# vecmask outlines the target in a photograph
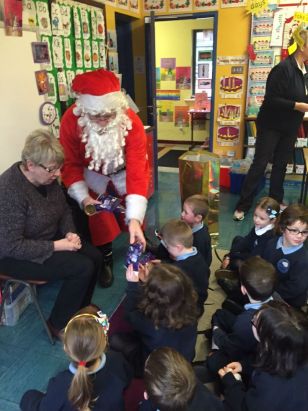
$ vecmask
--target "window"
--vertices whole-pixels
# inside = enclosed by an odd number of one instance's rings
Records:
[[[192,75],[192,94],[206,92],[209,99],[211,99],[212,93],[212,83],[213,61],[213,29],[208,29],[206,30],[193,30],[193,61],[192,68],[193,66]]]

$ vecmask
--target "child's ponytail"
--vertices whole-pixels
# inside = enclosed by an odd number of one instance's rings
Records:
[[[74,407],[80,411],[90,411],[89,405],[91,401],[92,397],[93,388],[91,380],[87,372],[87,369],[85,365],[81,364],[83,362],[79,362],[78,367],[75,374],[70,386],[68,394],[69,401],[73,404]]]
[[[64,336],[64,350],[72,360],[76,369],[75,373],[70,386],[68,394],[68,398],[72,405],[79,411],[90,411],[90,407],[93,393],[93,389],[92,380],[89,371],[93,371],[93,367],[100,361],[104,353],[107,343],[107,333],[109,326],[107,316],[99,311],[95,314],[85,312],[77,315],[70,320],[65,329]]]

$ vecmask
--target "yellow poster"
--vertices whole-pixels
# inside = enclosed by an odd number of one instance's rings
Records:
[[[247,12],[253,14],[258,14],[265,9],[267,9],[268,5],[268,0],[249,0],[246,8]]]

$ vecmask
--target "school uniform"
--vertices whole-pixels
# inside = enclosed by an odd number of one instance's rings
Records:
[[[247,364],[247,371],[251,370],[248,366],[255,357],[256,349],[258,343],[253,334],[251,320],[260,307],[272,299],[272,297],[261,303],[251,303],[245,304],[243,312],[238,315],[233,314],[227,310],[219,309],[215,312],[212,318],[213,332],[212,341],[218,346],[218,350],[214,350],[211,355],[207,358],[207,367],[213,374],[217,373],[219,369],[225,366],[232,361],[245,361]]]
[[[138,338],[141,342],[141,354],[143,363],[153,350],[162,347],[169,347],[173,348],[183,355],[190,363],[193,359],[195,354],[195,350],[197,331],[197,323],[190,324],[178,329],[164,327],[162,326],[156,327],[152,321],[139,311],[138,307],[138,303],[140,299],[141,291],[140,283],[128,282],[126,291],[125,310],[127,319],[132,326]]]
[[[94,372],[90,373],[93,386],[93,408],[90,410],[97,411],[103,410],[106,411],[120,411],[125,409],[124,405],[123,394],[124,389],[128,386],[133,374],[128,364],[120,353],[110,351],[102,356],[99,368]],[[49,381],[46,393],[35,390],[27,391],[23,396],[20,403],[20,407],[22,411],[76,411],[77,409],[68,401],[68,391],[76,370],[75,366],[71,363],[68,370],[63,371]]]
[[[232,373],[228,373],[221,379],[224,386],[224,406],[226,411],[304,411],[308,411],[308,367],[305,366],[298,369],[296,373],[291,378],[282,377],[258,370],[254,371],[247,392],[243,383],[235,379]]]
[[[201,223],[192,228],[193,236],[193,245],[203,257],[208,267],[210,267],[212,262],[212,257],[211,238],[208,231],[208,227]],[[155,256],[159,259],[166,263],[172,263],[172,260],[169,255],[168,251],[161,241],[159,245],[154,252]]]
[[[187,406],[187,411],[223,411],[223,407],[222,402],[203,385],[198,381],[194,395],[192,399]],[[140,404],[139,411],[159,411],[157,407],[149,400],[145,400]]]
[[[209,234],[208,228],[203,222],[193,227],[192,226],[193,238],[193,246],[196,247],[199,252],[203,257],[208,267],[210,267],[212,262],[212,257],[211,238]]]
[[[300,307],[306,304],[308,287],[308,250],[302,245],[291,247],[284,247],[282,241],[282,237],[275,237],[267,242],[261,254],[261,257],[273,264],[278,274],[278,283],[276,287],[276,290],[283,299],[289,304],[295,307]]]
[[[195,289],[198,295],[198,307],[201,314],[203,313],[204,309],[204,303],[208,296],[208,287],[210,271],[208,266],[202,256],[194,246],[193,251],[182,255],[177,257],[176,258],[173,263],[191,278]]]
[[[264,246],[268,240],[274,237],[274,228],[272,223],[261,229],[256,229],[254,226],[251,230],[245,237],[237,236],[233,239],[231,248],[230,253],[230,269],[237,269],[236,260],[245,260],[252,256],[259,255]]]

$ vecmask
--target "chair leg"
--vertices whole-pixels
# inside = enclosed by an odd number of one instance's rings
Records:
[[[4,308],[5,301],[9,290],[9,286],[10,282],[8,281],[6,281],[5,284],[2,294],[2,299],[0,307],[0,323],[1,321],[1,320]]]
[[[42,312],[38,302],[35,290],[35,285],[29,284],[27,284],[27,286],[30,290],[32,301],[35,305],[40,317],[45,329],[47,333],[51,344],[54,344],[54,340],[49,329],[45,318]]]

